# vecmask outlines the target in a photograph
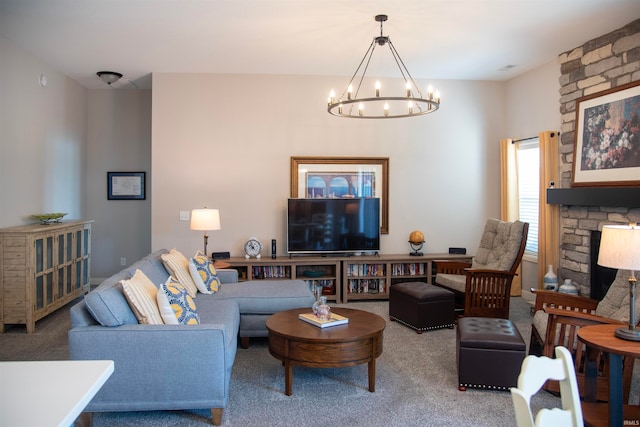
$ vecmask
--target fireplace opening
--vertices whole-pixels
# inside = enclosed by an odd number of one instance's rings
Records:
[[[615,279],[618,270],[611,268],[601,266],[597,263],[601,238],[601,231],[591,231],[590,248],[590,267],[591,271],[590,278],[590,298],[598,300],[602,300],[606,294],[609,288]]]

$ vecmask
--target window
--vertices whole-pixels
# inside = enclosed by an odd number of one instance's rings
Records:
[[[540,158],[539,141],[537,137],[533,140],[522,141],[517,144],[517,158],[519,206],[519,216],[521,221],[529,223],[529,229],[525,252],[531,255],[537,256],[538,250],[538,226],[539,204],[539,180]]]

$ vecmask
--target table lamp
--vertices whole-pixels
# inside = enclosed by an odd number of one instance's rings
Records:
[[[195,230],[204,231],[204,254],[207,255],[207,248],[208,238],[207,231],[216,230],[221,230],[219,210],[217,209],[207,209],[206,207],[203,209],[193,209],[191,213],[190,229]]]
[[[640,330],[637,329],[635,323],[635,312],[636,282],[635,271],[640,270],[640,228],[635,223],[631,223],[627,226],[611,225],[603,226],[602,230],[601,241],[598,259],[598,264],[607,267],[619,269],[630,270],[630,275],[629,279],[630,297],[629,322],[628,328],[620,328],[615,331],[615,336],[622,339],[633,341],[640,341]]]

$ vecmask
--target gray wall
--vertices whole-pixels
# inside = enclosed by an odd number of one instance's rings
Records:
[[[120,258],[125,258],[127,266],[151,251],[151,202],[150,198],[151,146],[151,90],[89,90],[88,103],[89,123],[88,127],[86,171],[87,181],[87,217],[95,220],[93,231],[93,249],[92,274],[94,278],[107,277],[120,269]],[[109,172],[146,172],[147,182],[146,200],[107,200],[107,174]]]
[[[71,218],[95,218],[93,276],[106,276],[118,270],[121,256],[129,263],[156,247],[173,245],[191,253],[201,247],[202,234],[188,230],[188,223],[178,221],[178,211],[207,206],[221,208],[223,230],[211,232],[209,250],[228,250],[240,255],[242,242],[252,234],[266,241],[273,238],[283,239],[284,201],[289,193],[289,157],[295,155],[385,156],[391,158],[390,234],[382,237],[385,252],[407,252],[407,235],[413,228],[425,231],[427,252],[445,250],[449,246],[477,247],[478,223],[499,214],[498,140],[505,137],[525,137],[559,127],[557,61],[551,62],[508,82],[435,82],[444,96],[441,111],[419,119],[399,120],[391,127],[375,122],[333,118],[324,112],[324,100],[330,87],[338,87],[344,79],[323,77],[261,76],[252,84],[253,77],[167,74],[152,102],[149,91],[88,91],[0,37],[0,177],[0,227],[30,222],[29,214],[65,210]],[[141,170],[147,172],[147,202],[106,202],[106,170]],[[232,106],[229,117],[222,114],[226,85],[239,82],[250,89],[252,100]],[[49,83],[45,89],[38,86],[39,74],[46,73]],[[258,89],[266,80],[275,84],[277,91]],[[151,149],[151,103],[153,102],[154,143]],[[276,100],[284,98],[296,106],[291,108]],[[156,178],[166,182],[156,189],[152,184]],[[187,158],[176,162],[168,161],[181,155]],[[451,176],[462,169],[464,178]],[[269,113],[269,122],[257,116]],[[159,195],[158,205],[151,197]]]
[[[85,156],[85,143],[87,123],[87,91],[76,83],[15,46],[5,39],[0,38],[0,227],[19,225],[33,222],[32,214],[59,212],[69,213],[66,219],[79,219],[85,216],[84,202],[85,180],[83,164]],[[47,84],[44,88],[38,84],[41,75],[46,76]]]

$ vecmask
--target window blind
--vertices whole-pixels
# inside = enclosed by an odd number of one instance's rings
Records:
[[[533,140],[529,140],[521,142],[517,144],[517,158],[519,205],[519,215],[521,221],[529,223],[529,231],[525,251],[532,254],[538,254],[538,229],[539,207],[539,173],[540,161],[539,142],[537,138]]]

